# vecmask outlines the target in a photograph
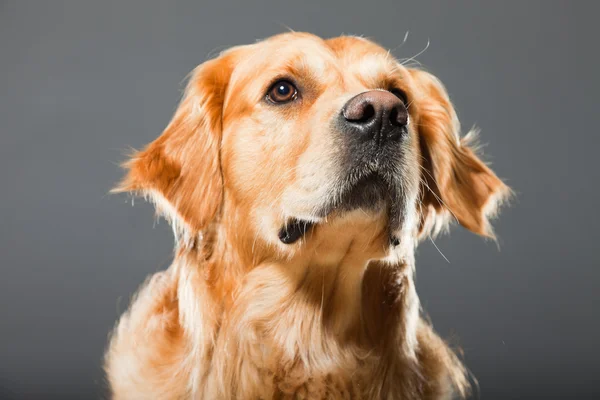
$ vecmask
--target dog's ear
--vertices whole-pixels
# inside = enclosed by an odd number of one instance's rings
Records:
[[[410,108],[414,108],[415,123],[417,127],[422,155],[422,175],[420,236],[437,233],[446,226],[449,218],[454,217],[462,225],[473,232],[486,237],[494,238],[493,230],[489,222],[501,202],[509,196],[511,191],[477,155],[474,140],[477,132],[471,132],[461,138],[459,121],[445,89],[441,82],[431,74],[420,70],[409,69],[413,88]]]
[[[233,65],[232,55],[227,53],[217,58],[206,62],[198,67],[192,72],[183,97],[172,119],[160,137],[132,156],[124,165],[128,173],[113,192],[131,192],[145,197],[155,204],[157,212],[171,223],[178,243],[190,244],[217,216],[222,200],[223,185],[220,166],[221,120],[224,97]]]

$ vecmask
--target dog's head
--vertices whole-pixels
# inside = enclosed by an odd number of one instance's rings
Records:
[[[413,240],[438,230],[453,216],[469,230],[484,236],[494,236],[487,219],[509,190],[475,154],[467,136],[461,139],[456,114],[442,83],[429,73],[404,67],[384,49],[364,38],[342,37],[326,40],[308,34],[285,33],[254,44],[233,48],[195,68],[175,116],[162,135],[128,162],[129,173],[117,190],[138,192],[150,197],[175,227],[180,243],[191,244],[215,227],[227,225],[230,238],[247,237],[255,250],[257,244],[276,253],[297,252],[316,235],[339,235],[352,226],[362,229],[369,224],[380,227],[373,240],[378,240],[382,258],[398,243],[413,244]]]

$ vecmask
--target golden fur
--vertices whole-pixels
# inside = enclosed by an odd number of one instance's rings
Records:
[[[342,37],[326,40],[304,33],[285,33],[254,44],[232,48],[194,70],[178,110],[161,136],[127,162],[128,173],[117,190],[146,196],[172,224],[176,237],[175,259],[168,270],[155,274],[140,290],[115,328],[106,355],[105,367],[113,399],[436,399],[467,395],[469,386],[464,367],[454,353],[419,315],[420,307],[413,280],[415,247],[419,239],[440,230],[452,215],[465,227],[483,236],[494,236],[487,219],[510,190],[475,155],[468,140],[460,137],[457,117],[442,84],[428,72],[405,68],[378,45],[358,37]],[[338,167],[332,157],[335,147],[330,120],[350,97],[369,89],[387,88],[393,84],[408,94],[411,138],[406,170],[407,205],[398,247],[389,247],[386,212],[355,210],[318,219],[310,213],[326,193]],[[275,78],[291,76],[302,81],[303,98],[291,107],[278,107],[264,103],[264,93]],[[280,243],[277,232],[291,216],[317,221],[313,230],[299,242],[287,245]]]

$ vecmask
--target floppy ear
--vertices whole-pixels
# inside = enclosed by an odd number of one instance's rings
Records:
[[[233,63],[227,54],[198,66],[192,73],[182,99],[171,121],[160,137],[132,156],[124,165],[128,171],[125,177],[112,192],[132,192],[137,195],[141,195],[154,202],[158,214],[162,215],[171,223],[178,243],[187,245],[191,244],[208,224],[216,218],[220,208],[223,186],[220,165],[221,119],[223,101]]]
[[[460,125],[454,109],[443,85],[435,76],[421,70],[409,69],[414,90],[411,102],[415,109],[417,126],[423,159],[422,164],[422,208],[420,230],[420,237],[431,233],[436,234],[447,225],[449,217],[455,217],[461,225],[475,233],[487,237],[494,238],[493,230],[489,222],[500,203],[510,195],[511,190],[477,157],[474,146],[475,132],[470,132],[461,139],[460,134]]]

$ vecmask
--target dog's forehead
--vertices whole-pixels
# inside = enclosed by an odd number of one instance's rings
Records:
[[[329,48],[336,53],[339,58],[345,60],[352,60],[366,54],[386,56],[388,52],[384,48],[372,41],[366,38],[358,36],[341,36],[337,37],[324,40]]]
[[[398,63],[384,48],[365,38],[352,36],[342,36],[325,40],[311,34],[291,32],[278,35],[256,43],[240,47],[236,65],[230,80],[230,87],[243,87],[252,91],[262,89],[266,82],[278,78],[299,76],[312,78],[312,82],[321,82],[329,85],[356,78],[364,82],[375,82],[384,80],[384,77],[398,70]]]
[[[320,74],[328,70],[337,69],[338,65],[337,56],[324,40],[314,35],[294,32],[274,36],[251,45],[244,46],[243,53],[234,71],[232,78],[232,84],[237,79],[243,79],[251,76],[257,79],[264,75],[275,72],[290,70]]]

